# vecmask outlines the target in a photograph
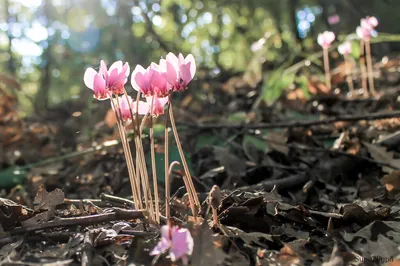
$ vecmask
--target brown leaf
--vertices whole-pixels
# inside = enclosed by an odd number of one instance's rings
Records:
[[[115,113],[112,109],[109,109],[107,112],[105,117],[104,118],[104,123],[110,128],[114,127],[117,123],[117,119]]]
[[[400,190],[400,170],[394,170],[394,171],[387,175],[383,176],[382,180],[381,178],[381,182],[384,186],[385,185],[387,191],[389,192],[396,191]]]
[[[27,219],[33,214],[33,210],[30,209],[22,205],[16,203],[10,200],[2,198],[0,198],[0,225],[5,228],[8,228],[13,226],[22,221]]]
[[[388,163],[394,167],[399,168],[400,170],[400,159],[396,159],[392,157],[394,157],[394,153],[392,152],[388,152],[386,148],[385,147],[372,144],[365,142],[363,142],[363,144],[368,150],[373,159],[377,160],[378,161]],[[385,172],[390,174],[393,170],[393,168],[382,166],[382,170]]]
[[[38,191],[35,197],[34,202],[36,203],[40,203],[35,207],[35,211],[46,210],[54,210],[56,206],[63,203],[64,201],[64,192],[60,189],[56,189],[50,192],[50,193],[46,191],[46,189],[42,186],[41,186]]]
[[[212,233],[208,225],[207,221],[203,221],[203,223],[192,231],[193,236],[194,240],[194,248],[191,261],[192,265],[201,265],[214,266],[218,265],[225,259],[226,255],[221,249],[214,244],[215,238]]]

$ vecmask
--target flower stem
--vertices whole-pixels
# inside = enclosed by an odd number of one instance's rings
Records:
[[[129,155],[131,159],[132,168],[135,176],[135,180],[134,180],[136,184],[137,196],[139,200],[140,207],[141,209],[143,208],[142,203],[141,196],[139,170],[138,168],[136,172],[135,169],[133,161],[133,158],[130,149],[128,145],[129,150],[128,148]],[[134,116],[132,108],[130,104],[128,104],[129,109],[132,123],[134,122]],[[124,94],[128,103],[130,102],[129,99],[128,95],[125,89],[124,90]],[[134,128],[133,134],[134,132],[134,139],[137,132]],[[135,144],[136,152],[137,150],[137,148]],[[137,154],[137,152],[135,153]]]
[[[186,159],[185,158],[177,130],[174,118],[172,105],[169,98],[169,101],[170,109],[169,114],[171,122],[171,127],[172,127],[177,146],[182,162],[184,169],[186,177],[188,180],[188,185],[189,185],[187,189],[188,191],[189,197],[191,196],[194,200],[195,205],[199,208],[200,207],[200,203],[198,197],[197,198],[197,193],[195,189]]]
[[[150,132],[151,160],[152,169],[153,181],[154,192],[155,206],[155,211],[156,219],[157,223],[161,223],[160,222],[159,203],[157,175],[156,171],[155,154],[154,132],[153,123],[153,113],[154,99],[154,95],[152,98],[150,113]]]
[[[369,94],[367,86],[367,77],[365,63],[365,43],[363,39],[361,39],[360,42],[360,66],[362,83],[362,87],[364,94],[365,98],[369,96]]]
[[[110,97],[110,100],[116,115],[117,121],[118,130],[120,135],[121,142],[123,146],[123,150],[125,155],[125,160],[126,160],[129,177],[131,185],[132,193],[133,198],[135,203],[135,207],[138,209],[142,208],[140,199],[138,196],[137,191],[137,187],[135,181],[135,171],[131,155],[130,154],[130,149],[129,149],[127,140],[122,123],[121,118],[121,112],[119,106],[119,104],[117,109],[114,102],[114,101],[112,97]],[[118,113],[118,109],[119,111],[119,116]],[[118,103],[118,99],[117,102]]]
[[[371,53],[370,42],[368,41],[365,42],[366,52],[367,66],[368,72],[368,76],[370,91],[373,96],[376,96],[377,93],[374,86],[374,81],[372,63]]]
[[[165,194],[166,206],[165,208],[166,212],[166,216],[167,224],[170,225],[170,218],[171,220],[170,213],[170,177],[172,173],[172,169],[173,169],[175,165],[179,165],[180,167],[180,163],[176,161],[172,162],[168,169],[169,170],[165,172],[168,173],[164,176],[166,177],[165,182]]]
[[[169,143],[168,128],[170,104],[170,101],[168,101],[167,106],[165,113],[166,114],[165,119],[166,119],[165,124],[165,132],[164,139],[165,137],[164,143],[165,141],[164,154],[164,163],[165,179],[166,207],[166,214],[167,222],[169,225],[170,217],[170,208],[169,203],[170,205],[170,198],[169,200],[170,194],[169,171]]]
[[[345,61],[345,65],[346,69],[345,70],[346,80],[348,84],[349,90],[352,95],[354,95],[354,87],[352,77],[352,72],[351,61],[348,55],[346,53],[344,56]]]
[[[329,63],[329,55],[328,50],[329,49],[325,48],[323,50],[323,59],[324,63],[325,77],[327,89],[330,91],[331,89],[331,79]]]
[[[149,212],[149,216],[154,220],[154,211],[152,199],[151,192],[148,180],[148,176],[145,159],[143,148],[141,140],[141,136],[139,116],[139,108],[140,92],[138,92],[136,102],[136,131],[135,138],[136,150],[137,150],[136,154],[136,158],[137,168],[139,168],[140,175],[142,183],[142,187],[146,204],[146,208]]]

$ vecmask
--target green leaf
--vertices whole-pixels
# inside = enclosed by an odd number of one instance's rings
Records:
[[[165,179],[165,172],[164,159],[165,157],[163,152],[161,153],[156,153],[155,159],[156,163],[156,167],[157,175],[158,180],[164,181]],[[181,161],[179,151],[177,147],[175,146],[171,146],[170,144],[169,149],[169,162],[177,161],[181,163],[182,165]],[[186,160],[189,168],[190,173],[193,174],[193,169],[192,164],[191,157],[187,155],[185,155]],[[146,157],[147,167],[148,165],[149,174],[151,177],[151,155],[149,152]]]
[[[283,75],[283,69],[282,69],[275,71],[270,77],[267,82],[263,84],[262,91],[263,98],[266,104],[269,105],[271,104],[279,98],[282,92],[292,84],[295,78],[295,73],[293,72]]]
[[[255,162],[259,162],[261,153],[264,154],[268,152],[270,150],[268,145],[262,140],[258,138],[251,135],[245,135],[243,139],[242,146],[244,151],[247,156]]]
[[[213,134],[201,134],[203,135],[199,135],[196,139],[196,144],[195,149],[198,150],[208,146],[223,146],[226,140],[225,140],[222,138]]]
[[[22,168],[18,167],[10,167],[0,171],[0,188],[9,188],[22,183],[25,178],[26,170]]]
[[[355,40],[351,42],[352,47],[351,52],[351,56],[356,59],[358,59],[360,56],[361,52],[360,45],[360,41],[356,40]]]

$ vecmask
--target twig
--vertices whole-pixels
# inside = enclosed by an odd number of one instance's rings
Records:
[[[280,179],[263,181],[263,182],[253,185],[241,187],[237,189],[244,190],[272,190],[275,186],[279,189],[285,189],[304,184],[306,182],[311,178],[303,172],[302,174],[293,175],[285,178]]]
[[[342,214],[334,213],[321,212],[319,211],[309,210],[307,211],[311,214],[314,214],[330,218],[334,218],[341,219],[343,218],[343,215]]]
[[[118,208],[114,208],[114,212],[93,215],[77,217],[69,218],[57,218],[51,221],[44,223],[31,225],[31,226],[20,227],[16,228],[10,232],[12,235],[53,228],[62,227],[81,225],[83,226],[103,223],[117,220],[121,220],[144,219],[145,210],[126,210]]]
[[[400,117],[400,111],[395,111],[388,113],[373,113],[362,115],[346,115],[329,118],[323,120],[305,121],[296,121],[284,122],[270,123],[248,124],[196,124],[179,122],[178,124],[184,126],[201,129],[243,129],[241,128],[250,129],[260,129],[285,128],[306,127],[331,124],[336,122],[343,121],[349,122],[353,121],[368,120],[375,120]]]
[[[346,156],[357,160],[362,160],[377,164],[378,165],[388,167],[396,170],[400,170],[398,166],[390,164],[391,163],[376,160],[374,159],[358,155],[346,153],[346,152],[338,150],[331,150],[324,148],[318,148],[310,147],[302,145],[294,144],[288,144],[289,149],[290,148],[299,149],[308,151],[319,152],[324,152]]]
[[[135,203],[133,201],[123,198],[103,193],[100,196],[101,200],[103,201],[107,201],[117,203],[119,203],[130,207],[135,206]]]

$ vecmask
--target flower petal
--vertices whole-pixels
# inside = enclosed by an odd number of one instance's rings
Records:
[[[192,54],[190,54],[185,58],[185,62],[188,63],[190,63],[190,69],[191,79],[193,79],[195,75],[196,69],[196,65],[195,60]]]
[[[178,59],[176,55],[170,52],[171,53],[168,53],[166,57],[166,61],[168,61],[173,64],[173,65],[178,66]]]
[[[164,238],[162,238],[155,247],[150,253],[150,255],[155,256],[155,255],[159,255],[163,253],[170,247],[171,243],[172,242]]]
[[[108,71],[110,72],[115,69],[119,70],[117,71],[118,73],[121,72],[123,66],[123,62],[121,61],[117,61],[113,63],[110,67]]]
[[[93,68],[89,67],[90,68],[87,68],[84,74],[84,82],[87,87],[93,90],[93,88],[94,78],[97,73]]]
[[[142,86],[148,85],[148,81],[146,79],[145,75],[144,75],[146,71],[141,65],[136,65],[136,66],[131,76],[131,84],[134,89],[138,91],[140,91]]]
[[[193,251],[194,242],[189,230],[185,228],[180,228],[180,229],[173,233],[172,236],[172,244],[170,250],[170,256],[172,261],[174,261],[187,255],[191,255]]]
[[[108,72],[107,67],[103,59],[102,61],[101,59],[100,64],[99,73],[106,79],[108,76]]]

